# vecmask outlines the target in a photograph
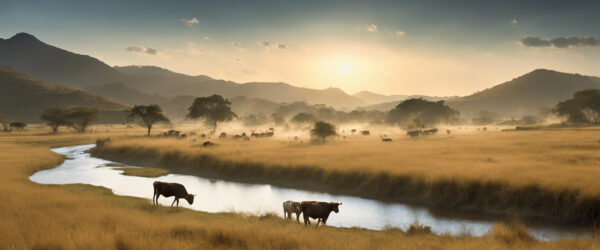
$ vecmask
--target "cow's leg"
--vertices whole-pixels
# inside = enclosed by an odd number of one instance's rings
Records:
[[[284,213],[283,217],[285,220],[286,216],[286,211],[284,207],[283,211]]]
[[[177,203],[177,208],[179,203],[179,198],[176,199]]]
[[[156,205],[160,204],[158,203],[158,199],[160,195],[161,194],[157,194],[156,197]]]
[[[171,205],[172,208],[173,206],[177,200],[177,199],[176,197]]]
[[[316,226],[318,227],[321,221],[321,218],[318,218],[318,221]]]
[[[299,223],[299,219],[300,213],[296,213],[296,219],[297,223]]]
[[[304,223],[305,225],[310,224],[310,222],[308,216],[307,217],[305,212],[304,217]]]

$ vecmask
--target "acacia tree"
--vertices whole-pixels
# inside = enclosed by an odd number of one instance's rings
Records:
[[[62,126],[68,126],[70,123],[68,119],[67,118],[69,112],[67,109],[60,107],[56,107],[48,109],[41,113],[40,118],[45,121],[47,121],[47,125],[51,127],[53,132],[53,133],[57,133],[59,127]]]
[[[318,119],[313,115],[308,113],[304,113],[302,112],[297,114],[290,120],[293,122],[299,124],[309,123],[313,122]]]
[[[195,119],[201,118],[205,119],[206,123],[213,126],[213,132],[216,132],[217,122],[229,121],[238,116],[235,113],[231,111],[231,102],[221,96],[217,95],[213,95],[208,97],[199,97],[195,99],[191,107],[188,108],[189,113],[187,115],[188,118]]]
[[[128,110],[128,120],[133,121],[137,116],[143,121],[147,128],[147,135],[150,136],[151,128],[155,123],[162,122],[169,123],[170,121],[163,113],[162,109],[156,104],[146,106],[142,105],[135,105],[132,109]]]
[[[67,117],[68,122],[69,120],[69,125],[79,132],[84,132],[89,124],[94,121],[98,120],[98,110],[86,107],[74,107],[69,110]]]
[[[10,125],[10,127],[16,129],[18,131],[22,131],[26,127],[26,123],[22,122],[11,122]]]
[[[323,121],[319,121],[314,124],[314,126],[311,130],[311,136],[321,139],[322,143],[326,143],[326,138],[332,136],[337,135],[336,129],[334,125]]]
[[[551,111],[560,116],[567,117],[567,121],[571,123],[585,123],[589,122],[595,124],[600,124],[600,89],[589,89],[575,92],[572,98],[558,103]]]
[[[408,126],[413,119],[418,119],[424,125],[431,126],[441,122],[455,122],[458,118],[459,112],[446,105],[444,101],[440,101],[434,102],[425,100],[421,98],[412,98],[404,101],[397,105],[396,107],[389,111],[386,119],[388,123],[401,125],[402,126]]]

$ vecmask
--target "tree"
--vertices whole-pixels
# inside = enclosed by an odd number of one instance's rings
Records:
[[[20,122],[11,122],[10,125],[10,127],[16,129],[17,131],[21,131],[26,127],[26,123]]]
[[[298,124],[311,123],[315,122],[318,119],[313,115],[308,113],[304,113],[302,112],[297,114],[290,120],[293,122]]]
[[[314,126],[311,130],[311,136],[315,137],[316,138],[320,138],[322,141],[322,143],[325,143],[327,137],[337,135],[336,129],[334,125],[326,122],[320,121],[319,121],[314,124]]]
[[[6,117],[1,114],[0,115],[0,124],[2,125],[3,129],[4,132],[8,132],[9,125],[9,121]]]
[[[553,109],[552,111],[559,116],[567,117],[567,121],[571,123],[587,123],[600,124],[600,89],[589,89],[575,92],[572,98],[558,103]]]
[[[68,122],[69,120],[69,125],[79,132],[84,132],[89,124],[94,121],[98,120],[98,110],[86,107],[74,107],[69,110],[67,117]]]
[[[217,122],[229,121],[238,116],[235,113],[231,111],[231,102],[221,96],[217,95],[213,95],[208,97],[200,97],[195,99],[191,107],[188,108],[189,114],[188,112],[187,117],[193,119],[204,118],[207,123],[213,125],[213,132],[216,131]]]
[[[146,106],[142,105],[136,105],[130,110],[128,110],[128,120],[131,121],[138,117],[142,119],[147,128],[147,135],[150,136],[151,129],[154,123],[163,122],[167,123],[171,121],[163,114],[161,107],[155,104]]]
[[[446,105],[444,101],[440,101],[434,102],[425,100],[421,98],[414,98],[403,101],[389,112],[386,118],[388,123],[397,124],[403,126],[408,126],[414,119],[418,119],[423,125],[431,126],[441,122],[449,122],[447,123],[455,122],[458,118],[459,112]]]
[[[59,127],[62,126],[68,126],[70,123],[67,117],[69,113],[70,112],[66,109],[61,107],[56,107],[45,110],[41,113],[40,118],[48,123],[46,124],[51,127],[53,132],[53,133],[57,133]]]

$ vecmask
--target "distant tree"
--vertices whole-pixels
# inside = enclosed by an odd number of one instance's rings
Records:
[[[9,125],[10,123],[7,117],[1,114],[0,115],[0,124],[2,125],[3,129],[4,132],[8,132]]]
[[[500,117],[500,115],[494,112],[489,111],[485,110],[481,110],[478,115],[479,116],[472,118],[472,123],[478,125],[484,125],[496,123]]]
[[[159,105],[154,104],[146,106],[142,105],[135,105],[132,109],[128,110],[128,115],[127,120],[132,121],[137,117],[141,118],[147,128],[147,135],[150,136],[151,129],[154,124],[160,122],[165,122],[167,123],[171,121],[163,114],[163,112]]]
[[[386,119],[387,123],[396,124],[402,126],[409,126],[414,119],[418,119],[423,124],[427,126],[431,126],[441,122],[446,122],[450,123],[458,120],[459,112],[446,105],[444,101],[440,101],[434,102],[425,100],[421,98],[413,98],[404,101],[388,112]]]
[[[242,123],[246,126],[256,126],[265,124],[269,123],[269,118],[263,114],[261,113],[257,114],[252,114],[242,117],[241,116]]]
[[[319,139],[324,143],[326,142],[326,138],[332,136],[337,135],[336,129],[334,125],[326,122],[320,121],[319,121],[314,124],[314,126],[311,131],[311,136],[312,136]]]
[[[298,113],[290,120],[293,122],[299,124],[312,123],[316,121],[317,119],[314,115],[306,113]]]
[[[571,123],[585,123],[600,124],[600,89],[590,89],[576,92],[571,99],[559,102],[552,111],[559,116],[567,117],[567,121]]]
[[[54,107],[56,108],[51,108],[46,110],[42,112],[40,116],[41,120],[47,121],[47,125],[51,127],[53,132],[55,133],[57,132],[59,127],[62,126],[68,126],[70,123],[68,119],[68,116],[69,112],[67,109],[60,107]]]
[[[213,132],[216,131],[217,122],[229,121],[238,116],[235,113],[231,111],[231,102],[221,96],[217,95],[213,95],[208,97],[200,97],[195,99],[191,107],[188,108],[189,113],[187,115],[188,118],[194,119],[203,118],[209,124],[213,126]]]
[[[85,107],[74,107],[69,110],[67,117],[68,122],[69,120],[69,125],[79,132],[85,132],[85,131],[89,124],[99,119],[98,112],[96,109]]]
[[[20,122],[11,122],[9,126],[12,128],[16,129],[17,131],[21,131],[26,127],[26,123]]]

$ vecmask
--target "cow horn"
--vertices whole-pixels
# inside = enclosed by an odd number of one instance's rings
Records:
[[[190,196],[197,196],[194,194],[190,194]]]

